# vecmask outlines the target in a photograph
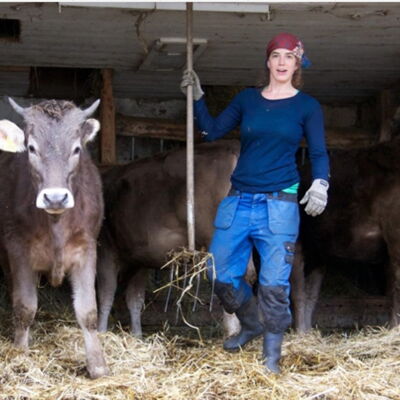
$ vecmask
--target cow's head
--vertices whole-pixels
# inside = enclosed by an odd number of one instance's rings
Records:
[[[85,144],[94,139],[100,127],[99,121],[89,117],[98,107],[100,100],[95,101],[89,108],[82,110],[69,101],[45,101],[33,106],[25,108],[21,107],[13,100],[9,98],[10,103],[14,110],[24,118],[25,127],[24,131],[25,137],[25,143],[29,163],[34,183],[37,189],[36,206],[51,214],[62,214],[66,209],[74,207],[75,202],[73,193],[72,184],[79,169],[80,160],[86,150]]]
[[[0,150],[12,152],[21,152],[25,150],[24,141],[24,134],[22,130],[16,125],[12,122],[7,120],[0,120]]]

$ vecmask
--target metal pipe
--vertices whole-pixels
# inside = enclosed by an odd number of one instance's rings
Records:
[[[193,87],[191,84],[187,86],[187,116],[186,149],[187,167],[186,171],[187,177],[186,181],[187,185],[187,219],[188,241],[188,247],[189,251],[195,251],[195,227],[194,204],[194,152],[193,148],[194,144],[193,133],[194,129],[193,116]],[[192,30],[193,22],[193,3],[189,2],[186,5],[186,28],[187,50],[187,68],[189,72],[193,71],[193,34]]]

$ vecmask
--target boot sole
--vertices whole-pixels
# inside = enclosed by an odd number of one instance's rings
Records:
[[[223,347],[223,350],[230,353],[238,353],[242,348],[243,350],[244,346],[240,346],[240,347],[231,348],[227,348]]]
[[[258,337],[260,337],[263,333],[262,331],[261,333],[254,336],[247,341],[247,342],[240,346],[231,348],[226,348],[224,345],[223,348],[224,350],[230,353],[236,353],[243,349],[247,344]]]

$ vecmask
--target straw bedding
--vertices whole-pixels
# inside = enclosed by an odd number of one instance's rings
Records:
[[[32,330],[32,345],[27,354],[13,348],[10,338],[12,334],[10,312],[5,306],[0,309],[1,324],[0,331],[0,399],[9,399],[186,399],[274,399],[278,400],[305,399],[335,400],[340,399],[400,399],[400,338],[398,329],[390,330],[379,328],[361,330],[351,334],[339,333],[322,335],[317,331],[301,336],[290,332],[285,338],[282,363],[283,372],[281,376],[267,376],[260,363],[261,339],[257,340],[240,353],[230,354],[221,350],[222,338],[205,338],[202,344],[193,332],[187,329],[174,334],[165,325],[158,333],[148,334],[144,340],[136,339],[120,328],[100,336],[112,375],[93,381],[87,378],[82,337],[70,307],[63,302],[53,298],[38,314]]]
[[[0,399],[61,399],[70,400],[75,399],[156,400],[160,399],[189,400],[239,399],[308,400],[382,400],[387,399],[400,400],[400,329],[368,328],[350,333],[342,331],[323,335],[317,330],[305,335],[290,333],[286,335],[283,348],[282,375],[278,376],[267,375],[261,363],[261,339],[256,340],[239,353],[232,354],[222,351],[222,336],[214,329],[201,328],[202,336],[195,330],[186,327],[172,328],[160,321],[160,326],[148,333],[143,340],[136,339],[118,325],[113,331],[100,335],[106,359],[112,375],[91,381],[87,376],[82,334],[76,323],[66,288],[56,289],[47,286],[39,291],[39,311],[31,331],[32,343],[28,353],[13,348],[11,312],[4,285],[0,284]],[[178,273],[171,282],[178,294],[182,292],[181,278]],[[200,263],[196,271],[185,271],[185,275],[194,277],[203,273],[204,263]],[[197,297],[196,285],[188,279]]]

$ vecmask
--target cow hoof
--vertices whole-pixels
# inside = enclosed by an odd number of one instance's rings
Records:
[[[28,353],[29,349],[29,346],[26,344],[18,344],[14,342],[14,347],[19,351],[23,353]]]
[[[26,332],[20,333],[22,334],[15,333],[14,341],[13,343],[15,347],[22,350],[27,351],[29,347],[29,336]]]
[[[143,339],[143,335],[141,330],[139,331],[131,329],[131,334],[134,338],[139,339]]]
[[[91,379],[95,379],[110,375],[110,371],[108,367],[106,366],[98,366],[100,367],[89,368],[88,366],[88,372]]]
[[[300,328],[301,327],[297,328],[296,329],[296,333],[300,335],[305,335],[309,332],[310,332],[311,329],[302,327]]]

